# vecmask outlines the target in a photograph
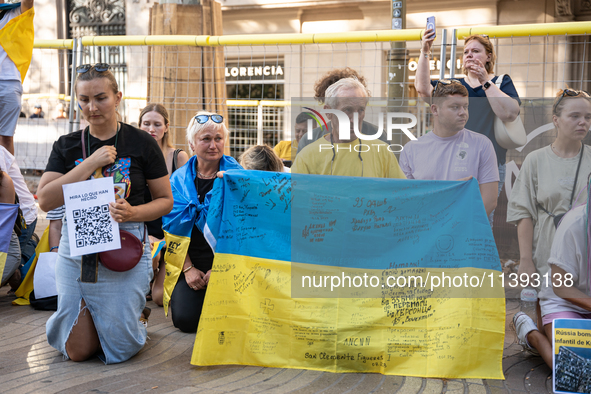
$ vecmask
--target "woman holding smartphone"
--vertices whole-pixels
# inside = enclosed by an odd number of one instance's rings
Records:
[[[465,128],[484,135],[492,141],[496,153],[500,179],[499,184],[499,194],[505,179],[506,149],[501,147],[496,140],[494,130],[495,115],[505,122],[514,121],[519,115],[519,96],[511,79],[508,75],[504,75],[500,88],[496,85],[498,77],[494,73],[494,66],[496,57],[492,43],[487,35],[472,35],[464,39],[463,70],[465,77],[457,79],[467,88],[471,100],[469,110],[471,114]],[[422,40],[422,45],[416,74],[415,87],[420,97],[430,98],[437,81],[430,78],[430,69],[431,49],[435,36],[435,30],[426,28]]]

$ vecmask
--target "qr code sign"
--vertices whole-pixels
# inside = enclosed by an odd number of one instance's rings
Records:
[[[75,228],[75,233],[76,245],[78,248],[106,243],[113,241],[112,230],[108,204],[91,207],[87,209],[77,209],[72,211]]]

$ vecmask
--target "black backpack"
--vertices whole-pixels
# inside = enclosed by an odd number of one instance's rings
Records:
[[[56,311],[57,309],[57,303],[58,299],[57,295],[43,298],[39,299],[36,299],[34,293],[34,289],[29,296],[29,300],[30,304],[35,310]]]

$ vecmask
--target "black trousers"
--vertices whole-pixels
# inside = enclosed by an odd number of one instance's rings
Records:
[[[184,273],[181,273],[171,296],[170,305],[172,316],[173,325],[181,331],[189,333],[196,332],[203,307],[206,289],[202,289],[196,291],[189,287],[186,281]]]

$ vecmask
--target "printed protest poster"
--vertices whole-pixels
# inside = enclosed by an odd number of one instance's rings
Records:
[[[114,185],[112,177],[105,177],[76,183],[63,185],[64,200],[66,208],[66,214],[71,256],[78,256],[121,248],[118,223],[114,221],[109,212],[109,203],[115,202]]]
[[[228,171],[215,184],[204,233],[206,238],[215,248],[215,257],[191,361],[194,365],[217,365],[238,364],[337,372],[374,372],[392,375],[432,377],[503,379],[502,358],[505,327],[505,300],[502,286],[496,286],[502,273],[491,229],[480,196],[476,180],[465,182],[353,178],[331,176],[299,175],[251,171]]]
[[[553,322],[553,381],[555,393],[591,393],[591,320],[575,319],[555,319]]]

